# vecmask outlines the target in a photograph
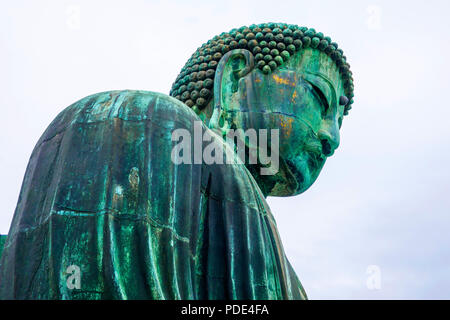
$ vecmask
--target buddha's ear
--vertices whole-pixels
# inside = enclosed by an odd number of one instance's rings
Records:
[[[243,77],[253,70],[254,66],[254,57],[250,51],[243,49],[235,49],[225,54],[219,62],[216,70],[214,82],[214,109],[209,124],[209,128],[215,130],[219,129],[224,136],[228,130],[228,121],[221,121],[225,115],[230,105],[230,101],[233,95],[238,89],[238,85],[239,79]]]

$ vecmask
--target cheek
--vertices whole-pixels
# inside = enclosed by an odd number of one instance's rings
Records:
[[[310,136],[312,132],[317,133],[320,127],[322,119],[320,102],[306,85],[293,74],[281,74],[275,73],[269,77],[256,74],[251,78],[252,84],[247,86],[253,90],[248,90],[245,101],[242,103],[244,107],[252,110],[252,121],[249,122],[253,128],[257,123],[259,128],[268,128],[279,129],[280,145],[285,145],[285,149],[290,149],[290,147],[297,145]],[[261,118],[262,122],[255,119],[256,118]]]
[[[274,72],[273,74],[261,77],[258,73],[252,79],[253,82],[250,96],[255,103],[257,109],[263,110],[266,112],[273,112],[286,115],[292,115],[294,111],[293,108],[298,93],[295,92],[297,86],[293,75]]]
[[[322,108],[321,104],[311,92],[308,88],[302,87],[297,87],[295,91],[297,94],[296,99],[292,101],[292,112],[294,117],[308,126],[316,133],[317,133],[321,125],[322,117]]]
[[[280,139],[280,154],[282,157],[291,158],[301,153],[304,148],[305,143],[307,143],[312,140],[314,140],[314,135],[313,135],[309,125],[302,121],[293,117],[283,117],[279,119],[279,126],[278,124]]]

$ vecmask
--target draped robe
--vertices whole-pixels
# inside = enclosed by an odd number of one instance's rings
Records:
[[[227,164],[173,164],[171,152],[175,143],[171,135],[174,129],[184,128],[193,135],[194,121],[201,121],[194,112],[178,100],[159,93],[126,90],[100,93],[85,98],[64,109],[49,126],[33,150],[26,172],[15,212],[0,261],[0,299],[306,299],[306,294],[285,255],[273,216],[259,187],[245,166],[237,161]],[[69,285],[74,265],[78,269],[79,285],[74,287]],[[213,142],[224,148],[224,140],[213,134]],[[211,131],[202,124],[202,131]]]

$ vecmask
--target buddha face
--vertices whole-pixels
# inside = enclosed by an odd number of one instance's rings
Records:
[[[344,108],[348,100],[344,95],[344,88],[338,69],[329,56],[317,50],[307,49],[297,53],[272,73],[264,74],[258,69],[254,70],[239,81],[239,88],[235,97],[227,110],[238,116],[239,125],[245,130],[250,128],[257,129],[279,129],[279,160],[280,166],[275,178],[260,176],[256,178],[259,183],[271,185],[266,193],[273,196],[289,196],[301,193],[310,187],[318,176],[325,162],[327,157],[331,156],[339,145],[339,130],[342,123]]]

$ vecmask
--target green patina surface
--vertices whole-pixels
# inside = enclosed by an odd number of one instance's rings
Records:
[[[4,245],[5,244],[7,235],[0,235],[0,258],[1,258]]]
[[[242,48],[224,51],[214,66],[213,84],[199,107],[185,99],[192,91],[179,100],[163,94],[145,91],[110,91],[89,96],[68,107],[52,122],[35,147],[29,162],[13,220],[0,262],[0,299],[306,299],[305,291],[285,255],[274,219],[266,201],[265,196],[292,196],[307,190],[317,177],[326,160],[339,145],[339,130],[344,115],[350,104],[348,76],[334,51],[320,49],[313,36],[313,45],[290,51],[289,59],[268,64],[270,72],[242,42]],[[279,129],[279,168],[270,174],[261,174],[264,163],[245,164],[238,158],[235,143],[225,141],[232,129]],[[202,150],[212,145],[217,150],[223,150],[223,164],[176,164],[170,159],[173,150],[172,131],[181,129],[195,137],[195,122],[200,122],[201,133],[208,133],[212,141],[202,141]],[[281,41],[296,31],[282,26],[272,35]],[[263,147],[246,139],[247,150],[256,150],[259,157]],[[79,271],[79,282],[75,287],[68,282],[73,276],[74,265]],[[181,84],[171,91],[191,90]],[[269,135],[268,148],[276,143]],[[297,39],[307,42],[297,31]],[[313,31],[303,30],[305,38]]]

